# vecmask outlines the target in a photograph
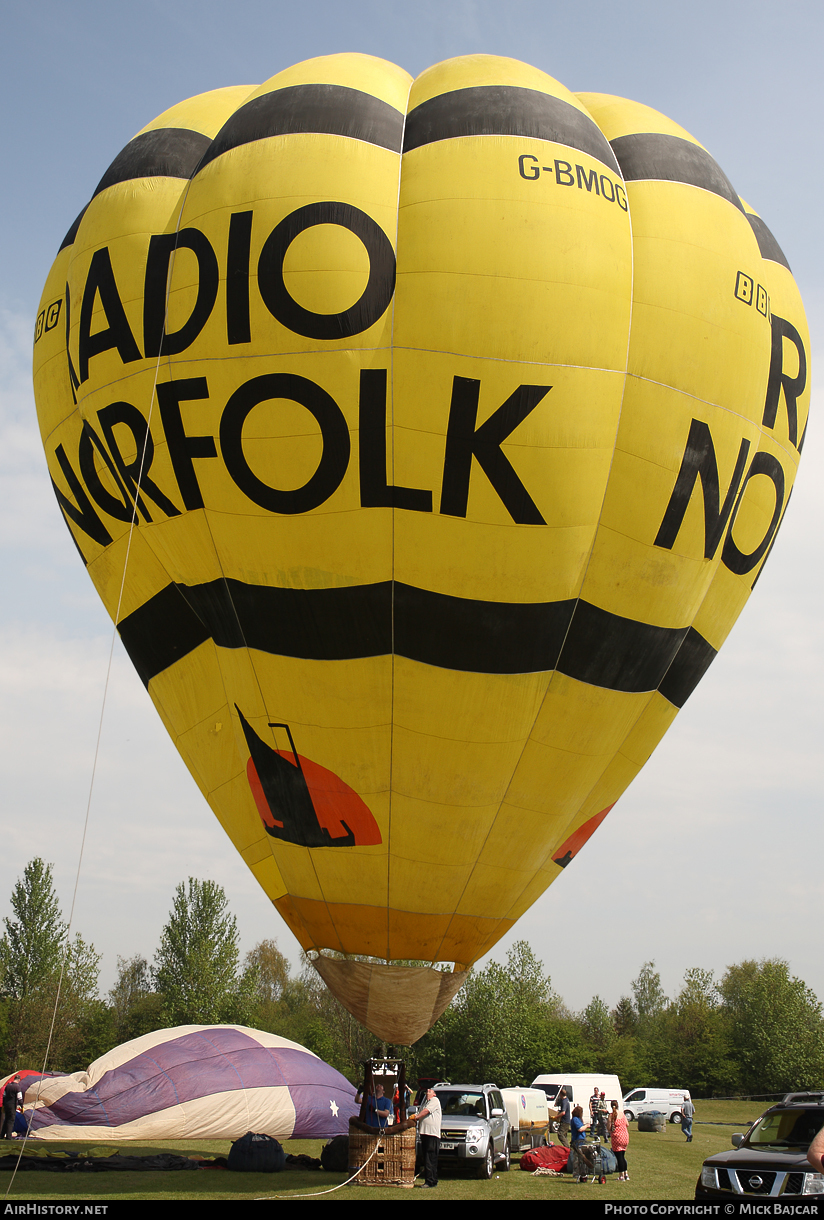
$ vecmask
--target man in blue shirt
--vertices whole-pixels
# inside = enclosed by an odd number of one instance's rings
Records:
[[[370,1093],[367,1098],[367,1106],[365,1120],[368,1125],[375,1128],[384,1129],[392,1121],[393,1111],[391,1100],[385,1097],[382,1084],[374,1083],[374,1093]]]

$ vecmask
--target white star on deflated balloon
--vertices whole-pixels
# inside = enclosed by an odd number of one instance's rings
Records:
[[[338,1107],[334,1100],[330,1100],[330,1108],[334,1118],[338,1116]]]

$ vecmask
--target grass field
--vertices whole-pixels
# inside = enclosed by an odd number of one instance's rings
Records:
[[[443,1199],[475,1199],[580,1200],[679,1201],[691,1199],[702,1162],[710,1154],[729,1149],[731,1133],[742,1130],[767,1107],[763,1102],[697,1101],[692,1143],[687,1144],[679,1127],[669,1124],[663,1133],[638,1133],[636,1124],[630,1124],[630,1142],[627,1154],[630,1183],[620,1183],[611,1175],[605,1185],[577,1185],[567,1174],[560,1178],[536,1177],[519,1170],[516,1158],[509,1173],[498,1173],[488,1182],[451,1172],[442,1174],[437,1197]],[[433,1200],[432,1194],[399,1188],[349,1185],[322,1195],[345,1181],[345,1175],[289,1169],[278,1175],[236,1173],[214,1168],[191,1172],[113,1172],[66,1174],[32,1171],[18,1173],[10,1187],[11,1173],[0,1174],[4,1203],[20,1201],[96,1203],[121,1200],[242,1200],[311,1197],[327,1201],[407,1200],[412,1203]],[[230,1145],[224,1141],[183,1141],[148,1144],[107,1145],[105,1149],[132,1155],[162,1151],[210,1157],[225,1155]],[[320,1156],[321,1141],[291,1141],[284,1146],[288,1152]],[[101,1146],[76,1142],[61,1144],[49,1143],[48,1150],[105,1151]]]

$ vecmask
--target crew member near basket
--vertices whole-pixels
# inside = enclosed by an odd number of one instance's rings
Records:
[[[419,1130],[423,1155],[425,1180],[423,1186],[427,1188],[435,1188],[438,1184],[438,1160],[442,1115],[440,1102],[434,1090],[430,1087],[427,1091],[425,1107],[413,1115]]]

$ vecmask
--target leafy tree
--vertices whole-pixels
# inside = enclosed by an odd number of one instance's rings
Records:
[[[629,1037],[635,1034],[638,1023],[638,1017],[632,1002],[628,996],[622,996],[612,1014],[612,1018],[616,1034],[620,1037]]]
[[[662,1040],[668,1047],[669,1077],[662,1084],[687,1085],[695,1096],[702,1096],[730,1092],[735,1088],[738,1072],[732,1057],[729,1039],[729,1020],[720,1007],[720,998],[712,972],[692,967],[685,972],[683,988],[662,1016]]]
[[[244,963],[245,970],[255,972],[256,980],[256,998],[258,1009],[263,1017],[275,1009],[289,983],[289,962],[278,948],[276,939],[267,939],[258,943],[246,956]]]
[[[18,878],[11,895],[11,905],[15,918],[5,917],[3,921],[5,932],[0,943],[0,957],[3,969],[3,989],[7,995],[17,1000],[24,1000],[43,978],[59,967],[66,934],[66,926],[62,920],[57,896],[54,889],[51,864],[45,864],[39,856],[27,864],[22,878]]]
[[[238,972],[239,951],[236,918],[228,912],[228,902],[222,887],[212,881],[189,878],[188,885],[181,883],[177,887],[169,919],[163,930],[152,973],[155,988],[162,998],[165,1023],[172,1025],[191,1023],[208,1024],[224,1022],[246,1024],[250,1020],[257,980],[254,971]]]
[[[607,1005],[597,994],[585,1009],[580,1018],[586,1041],[597,1071],[604,1071],[609,1068],[612,1049],[616,1036],[611,1014]]]
[[[667,1003],[667,998],[660,983],[660,974],[654,969],[655,965],[654,961],[644,962],[638,976],[631,984],[631,988],[634,998],[634,1007],[637,1014],[639,1025],[643,1025],[663,1011]]]
[[[758,962],[750,960],[729,968],[718,986],[729,1021],[731,1051],[737,1062],[741,1076],[741,1085],[745,1091],[774,1093],[805,1088],[819,1089],[824,1085],[824,1034],[821,1003],[802,980],[790,975],[788,964],[783,960],[771,959]]]
[[[118,975],[114,986],[109,993],[110,1008],[115,1042],[128,1041],[163,1026],[164,1020],[162,998],[154,991],[151,971],[147,960],[139,954],[129,959],[118,958]]]
[[[580,1029],[564,1010],[559,998],[554,995],[543,965],[525,941],[516,942],[508,952],[506,966],[492,961],[481,971],[473,971],[451,1005],[429,1033],[416,1046],[418,1070],[428,1075],[457,1079],[506,1082],[513,1085],[529,1083],[540,1072],[557,1065],[565,1069],[570,1060],[577,1060],[581,1045]]]
[[[31,1025],[38,1019],[46,1000],[44,988],[55,994],[57,988],[51,986],[53,977],[59,970],[66,937],[66,926],[62,920],[52,874],[53,866],[36,857],[26,865],[22,878],[18,878],[11,895],[13,918],[5,917],[3,921],[5,931],[0,944],[0,962],[3,974],[3,993],[9,1002],[6,1011],[7,1024],[6,1051],[7,1064],[16,1065],[32,1044]],[[41,1044],[44,1054],[48,1034]]]

